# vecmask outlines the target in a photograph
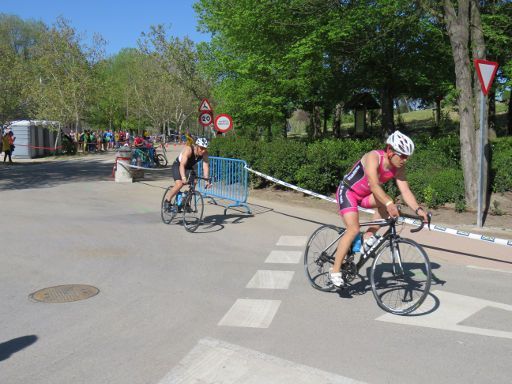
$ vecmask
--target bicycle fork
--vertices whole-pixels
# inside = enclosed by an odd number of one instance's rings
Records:
[[[401,258],[400,251],[397,244],[396,245],[394,241],[391,241],[391,249],[392,263],[393,275],[399,277],[397,276],[402,276],[404,275],[404,271]]]

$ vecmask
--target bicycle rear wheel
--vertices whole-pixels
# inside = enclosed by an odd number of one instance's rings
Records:
[[[163,154],[157,154],[155,157],[155,162],[158,168],[159,167],[166,167],[168,163],[168,162],[166,158]]]
[[[304,267],[306,276],[313,287],[322,291],[330,291],[335,289],[329,278],[329,268],[332,267],[340,235],[346,230],[332,225],[323,225],[314,232],[308,240],[304,255]]]
[[[371,270],[371,285],[374,296],[379,306],[387,312],[401,315],[410,313],[417,309],[422,304],[429,292],[431,281],[431,266],[427,255],[420,245],[409,239],[400,238],[384,245],[374,260]]]
[[[204,205],[202,196],[199,192],[195,191],[193,192],[189,192],[183,207],[183,223],[186,230],[190,232],[194,232],[198,227],[201,223],[203,215]]]
[[[172,197],[170,206],[169,207],[165,200],[167,194],[171,188],[172,187],[168,187],[165,192],[162,199],[161,206],[161,215],[162,221],[166,224],[170,224],[173,219],[175,218],[177,212],[177,208],[175,204],[175,200],[176,196]]]

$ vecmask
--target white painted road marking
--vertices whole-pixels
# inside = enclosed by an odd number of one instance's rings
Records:
[[[305,236],[281,236],[278,241],[277,244],[279,246],[296,246],[301,247],[305,246],[307,241],[307,237]]]
[[[251,280],[249,282],[245,288],[268,289],[288,289],[291,281],[294,275],[294,271],[265,270],[258,270]]]
[[[269,255],[265,261],[265,263],[273,263],[294,264],[298,264],[302,256],[302,252],[298,251],[285,251],[273,250]]]
[[[506,273],[512,273],[512,271],[508,270],[504,270],[500,269],[483,267],[471,265],[469,265],[466,267],[473,269],[483,270],[488,271]]]
[[[407,325],[419,326],[444,330],[468,333],[472,334],[512,339],[512,332],[462,325],[458,324],[487,307],[496,308],[510,312],[510,319],[512,322],[512,305],[510,305],[452,293],[444,291],[435,291],[431,293],[440,300],[440,305],[432,313],[416,316],[398,316],[390,314],[386,314],[376,319],[376,320]],[[428,307],[428,302],[422,305]]]
[[[269,384],[357,384],[362,382],[304,365],[296,363],[273,356],[211,338],[200,339],[197,345],[157,384],[254,384],[258,383]]]
[[[280,305],[281,301],[277,300],[242,299],[237,299],[237,300],[230,309],[218,323],[219,326],[248,327],[253,328],[268,328]]]

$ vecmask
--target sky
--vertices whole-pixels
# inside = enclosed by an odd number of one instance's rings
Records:
[[[102,0],[0,0],[0,13],[19,16],[23,20],[35,20],[42,21],[48,25],[52,25],[59,16],[63,16],[74,27],[76,31],[85,35],[84,42],[90,44],[93,34],[98,33],[107,41],[106,48],[107,55],[117,54],[122,48],[137,47],[137,40],[142,32],[148,32],[151,25],[163,24],[170,27],[169,34],[181,38],[187,36],[195,42],[208,41],[209,35],[197,32],[197,19],[192,6],[195,0],[144,0],[140,1]]]

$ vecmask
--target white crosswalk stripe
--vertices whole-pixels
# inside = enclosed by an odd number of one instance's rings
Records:
[[[273,250],[269,255],[265,261],[265,263],[272,263],[293,264],[298,264],[302,256],[302,252],[298,251],[289,251]]]
[[[239,299],[238,299],[219,322],[219,326],[247,327],[252,328],[268,328],[270,325],[281,303],[281,300]],[[288,289],[295,273],[294,271],[271,270],[258,270],[245,287],[251,289],[267,289],[284,290]],[[266,259],[264,263],[283,264],[298,264],[302,257],[302,251],[286,250],[272,250]],[[281,236],[277,243],[278,246],[297,247],[302,247],[306,244],[307,236]]]
[[[212,338],[200,339],[197,345],[157,384],[225,384],[248,383],[281,384],[304,384],[308,383],[323,384],[357,384],[363,382],[308,366],[300,364],[271,355]]]
[[[301,247],[306,245],[307,240],[307,236],[281,236],[278,241],[276,245],[279,246],[294,246]]]
[[[251,280],[249,282],[245,288],[268,289],[288,289],[292,279],[294,275],[294,271],[267,270],[258,270]]]
[[[280,300],[241,299],[240,299],[238,298],[231,308],[220,321],[217,325],[224,326],[259,328],[268,328],[274,317],[281,303]]]

